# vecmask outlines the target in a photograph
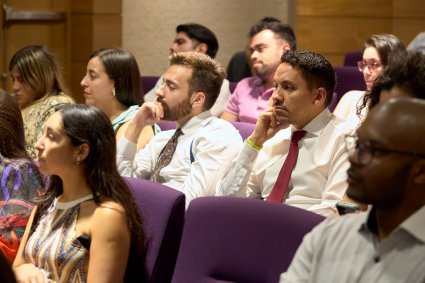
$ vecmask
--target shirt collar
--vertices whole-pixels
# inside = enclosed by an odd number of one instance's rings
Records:
[[[415,238],[425,244],[425,227],[423,224],[423,219],[425,219],[425,205],[420,209],[418,210],[401,223],[392,233],[397,230],[400,229],[404,230]],[[369,213],[364,213],[364,220],[361,225],[359,229],[360,232],[368,232],[377,235],[376,209],[372,208]]]
[[[331,119],[333,115],[330,112],[328,108],[326,108],[320,113],[305,126],[304,125],[303,131],[304,129],[307,133],[315,135],[315,136],[319,136],[323,131],[328,124]],[[297,130],[296,128],[292,126],[293,130]]]
[[[196,131],[200,128],[205,126],[210,120],[212,117],[210,110],[207,110],[189,119],[181,128],[183,132],[185,135],[189,135]]]
[[[424,223],[425,215],[425,204],[424,206],[418,210],[404,221],[403,221],[399,227],[403,229],[412,235],[420,241],[424,242],[425,244],[425,227],[423,221]]]

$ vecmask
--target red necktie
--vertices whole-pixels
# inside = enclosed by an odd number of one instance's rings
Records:
[[[298,154],[298,144],[299,140],[303,138],[306,133],[303,129],[298,131],[294,131],[292,135],[288,154],[282,167],[280,171],[276,182],[270,194],[267,199],[267,201],[277,202],[282,203],[291,177],[292,172],[297,160]]]
[[[163,168],[169,164],[175,151],[177,144],[177,143],[179,136],[183,134],[181,128],[178,128],[162,150],[158,158],[155,168],[152,170],[150,178],[151,181],[155,181],[161,170]]]

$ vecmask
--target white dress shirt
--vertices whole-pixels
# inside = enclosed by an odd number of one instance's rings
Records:
[[[188,120],[182,128],[183,135],[179,137],[176,149],[170,163],[161,170],[157,178],[158,182],[183,192],[186,196],[186,205],[194,198],[202,196],[214,196],[217,183],[223,178],[218,169],[228,168],[238,152],[243,143],[242,139],[237,129],[230,123],[221,119],[211,116],[210,111],[206,111]],[[118,169],[121,175],[145,179],[149,179],[151,172],[155,166],[160,153],[173,134],[174,130],[157,133],[143,149],[136,153],[136,144],[129,142],[125,137],[119,140],[117,148],[117,159]],[[191,160],[191,151],[195,161]]]
[[[302,208],[327,216],[336,214],[335,204],[342,199],[348,185],[346,181],[346,172],[349,166],[348,157],[345,147],[344,135],[352,131],[347,125],[343,119],[338,118],[325,109],[302,129],[308,132],[299,142],[299,152],[297,162],[293,170],[286,195],[285,203]],[[245,143],[238,157],[233,163],[231,169],[217,190],[217,195],[235,195],[262,198],[267,198],[271,191],[276,181],[281,168],[288,153],[291,136],[293,131],[298,130],[293,127],[289,127],[280,131],[272,138],[264,143],[263,149],[257,151]]]
[[[359,117],[357,114],[357,109],[363,104],[363,100],[366,92],[364,91],[350,91],[342,96],[334,110],[333,114],[339,117],[346,119],[346,123],[348,123],[350,127],[357,128],[359,127],[366,117],[368,110],[368,106],[362,109]]]
[[[403,222],[386,238],[380,241],[376,235],[377,228],[374,208],[369,212],[348,214],[341,217],[329,218],[321,223],[305,236],[301,245],[298,249],[292,262],[286,273],[282,274],[280,283],[303,282],[323,282],[336,283],[342,282],[349,283],[366,282],[383,283],[414,282],[421,283],[425,282],[425,227],[423,223],[425,216],[425,205]]]

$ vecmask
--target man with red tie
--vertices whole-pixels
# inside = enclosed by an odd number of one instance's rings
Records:
[[[217,189],[217,195],[245,195],[296,206],[327,216],[336,214],[335,204],[342,199],[347,187],[347,178],[346,171],[349,165],[346,151],[344,145],[344,135],[352,131],[343,120],[333,115],[328,109],[336,82],[335,75],[332,65],[321,55],[306,51],[288,51],[282,55],[281,62],[275,74],[274,79],[276,89],[273,93],[268,107],[259,117],[254,131],[245,144],[226,177]]]

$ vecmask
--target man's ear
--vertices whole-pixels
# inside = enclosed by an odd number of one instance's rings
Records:
[[[424,159],[420,159],[422,160],[419,160],[412,165],[412,168],[413,182],[417,184],[421,184],[424,185],[425,183],[425,161]]]
[[[315,92],[315,96],[313,101],[314,105],[321,105],[325,104],[326,99],[328,94],[327,95],[327,91],[322,87],[319,87]]]
[[[283,53],[284,53],[291,50],[291,48],[289,44],[285,42],[286,43],[283,43],[282,47]]]
[[[199,107],[203,108],[205,103],[206,97],[205,93],[203,92],[197,92],[192,95],[192,107]]]
[[[205,53],[208,51],[208,45],[204,43],[200,43],[200,44],[196,46],[195,51]]]

